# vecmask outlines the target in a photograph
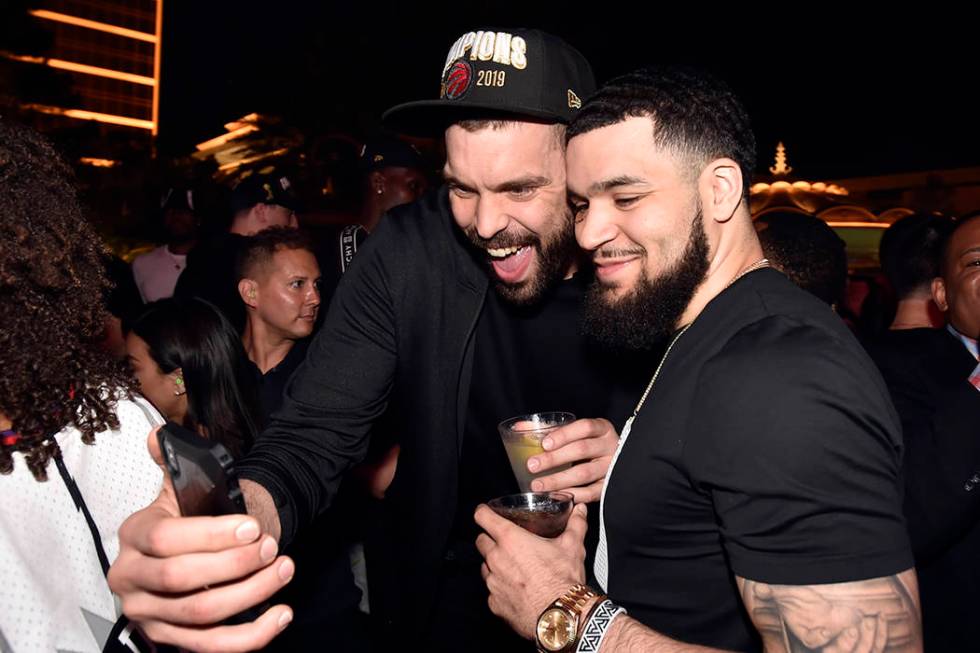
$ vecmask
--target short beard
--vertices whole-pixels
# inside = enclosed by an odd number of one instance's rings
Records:
[[[481,238],[477,233],[475,227],[471,226],[465,229],[465,235],[487,258],[490,277],[494,280],[495,290],[504,301],[517,306],[528,306],[536,304],[562,278],[577,251],[572,217],[569,211],[563,218],[560,229],[550,240],[543,242],[536,236],[513,235],[505,232],[488,239]],[[486,249],[491,248],[504,248],[513,246],[530,246],[536,249],[536,270],[533,276],[517,284],[510,284],[500,281],[493,272]]]
[[[651,349],[674,330],[696,291],[706,277],[709,266],[707,237],[703,227],[702,211],[699,205],[693,221],[687,245],[679,261],[670,269],[651,281],[644,271],[639,279],[637,288],[619,300],[612,299],[610,290],[596,281],[590,286],[584,301],[583,331],[604,345],[614,349],[645,350]]]

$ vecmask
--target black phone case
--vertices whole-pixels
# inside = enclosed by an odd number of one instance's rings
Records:
[[[244,502],[235,473],[233,458],[221,444],[214,443],[178,424],[168,421],[158,432],[158,439],[165,464],[173,484],[181,514],[185,516],[214,516],[246,512]]]
[[[182,426],[169,421],[158,430],[158,440],[165,465],[174,487],[182,516],[216,516],[228,514],[246,513],[243,496],[240,490],[234,468],[234,459],[223,445],[214,443]],[[224,624],[233,625],[251,622],[258,618],[269,606],[267,602],[225,619]]]

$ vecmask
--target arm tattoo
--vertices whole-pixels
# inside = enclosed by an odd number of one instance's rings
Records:
[[[774,585],[738,578],[739,590],[749,615],[762,637],[767,653],[837,653],[841,652],[916,653],[922,650],[920,613],[916,578],[913,569],[894,576],[855,582],[804,586]]]

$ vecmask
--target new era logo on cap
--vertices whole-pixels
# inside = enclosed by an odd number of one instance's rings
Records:
[[[383,115],[388,126],[403,132],[424,135],[435,135],[457,120],[488,118],[529,118],[567,124],[582,104],[581,98],[595,91],[595,83],[589,64],[579,52],[557,37],[537,30],[509,29],[473,31],[463,34],[451,46],[441,71],[439,99],[422,100],[396,106]]]

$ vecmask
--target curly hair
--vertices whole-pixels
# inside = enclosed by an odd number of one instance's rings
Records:
[[[759,216],[754,222],[763,252],[773,265],[798,286],[830,305],[841,303],[847,281],[848,267],[846,244],[828,224],[814,215],[787,211],[772,211]]]
[[[120,426],[115,413],[116,389],[133,390],[133,382],[121,363],[115,362],[96,347],[105,325],[104,292],[109,286],[103,267],[104,246],[83,215],[75,190],[71,170],[44,139],[34,131],[0,120],[0,320],[0,413],[10,420],[19,437],[0,441],[0,473],[9,474],[14,466],[13,452],[20,451],[37,481],[47,481],[46,467],[58,446],[51,436],[71,424],[80,431],[84,442],[92,445],[98,432]]]

